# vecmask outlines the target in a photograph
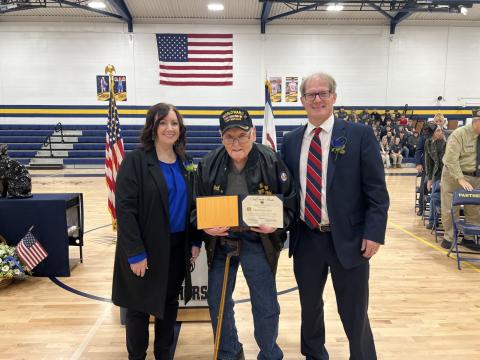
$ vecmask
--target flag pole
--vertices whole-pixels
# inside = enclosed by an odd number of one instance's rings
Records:
[[[264,118],[262,136],[262,144],[267,146],[271,148],[274,152],[278,151],[277,146],[276,131],[272,106],[271,101],[271,86],[270,82],[267,77],[264,86],[264,98],[265,103],[264,114]]]
[[[114,75],[116,72],[115,66],[111,64],[107,64],[105,68],[105,74],[109,76],[109,100],[110,102],[114,100]],[[115,231],[117,230],[117,225],[116,220],[109,208],[108,209],[109,213],[110,212],[112,224],[112,230]]]

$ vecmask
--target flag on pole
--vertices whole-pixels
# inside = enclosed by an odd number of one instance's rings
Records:
[[[31,232],[30,229],[27,233],[16,246],[16,253],[18,257],[26,266],[30,271],[34,268],[42,261],[48,256],[48,254]]]
[[[268,79],[265,82],[265,103],[264,118],[262,140],[262,144],[270,147],[275,151],[277,151],[277,143],[275,126],[271,100],[271,85]]]
[[[160,85],[179,86],[233,86],[233,34],[183,34],[163,33],[161,34],[156,34],[159,60]]]
[[[110,94],[108,118],[106,137],[105,168],[105,173],[108,190],[108,208],[112,218],[112,225],[114,230],[116,230],[116,218],[115,201],[116,179],[117,173],[124,156],[124,146],[121,134],[120,125],[118,115],[118,111],[114,94],[113,84],[110,85]]]

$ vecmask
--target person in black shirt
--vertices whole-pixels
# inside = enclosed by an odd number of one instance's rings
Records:
[[[396,137],[395,139],[394,137],[393,143],[391,146],[391,152],[390,156],[392,161],[392,167],[395,168],[395,167],[400,168],[401,166],[402,161],[403,157],[401,153],[402,149],[400,145],[400,138]]]

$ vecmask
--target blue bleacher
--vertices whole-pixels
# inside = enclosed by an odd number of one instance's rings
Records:
[[[78,142],[65,141],[74,148],[60,149],[62,155],[66,152],[68,156],[63,158],[64,165],[69,166],[81,165],[98,167],[104,164],[106,125],[63,125],[63,130],[82,130],[82,136],[71,136],[78,138]],[[55,125],[26,125],[0,124],[0,143],[7,143],[10,156],[24,164],[29,164],[30,160],[35,157],[37,153],[42,147],[43,142],[48,135],[52,133]],[[218,126],[210,125],[189,125],[187,133],[188,137],[186,149],[196,162],[207,153],[221,145]],[[122,125],[122,135],[126,152],[136,149],[139,144],[142,125]],[[284,132],[295,128],[299,125],[281,125],[276,127],[278,147],[281,147]],[[261,142],[262,132],[262,126],[257,126],[257,142]],[[412,162],[414,159],[404,159],[404,162]],[[47,151],[44,156],[50,156]]]
[[[82,136],[70,135],[79,141],[73,142],[67,139],[65,143],[70,145],[73,149],[69,148],[56,150],[68,155],[62,159],[65,166],[71,166],[79,165],[86,166],[91,165],[97,167],[104,164],[106,125],[63,125],[63,130],[68,133],[64,137],[69,137],[68,130],[82,130]],[[54,125],[26,125],[0,124],[0,143],[7,143],[10,157],[19,160],[22,164],[27,164],[37,155],[37,151],[41,150],[43,142],[47,136],[53,133]],[[197,161],[210,151],[222,145],[217,125],[188,125],[186,152]],[[138,147],[142,125],[122,125],[122,137],[124,141],[125,151],[130,151]],[[280,146],[284,131],[288,131],[297,126],[277,126],[277,140]],[[257,130],[257,142],[261,142],[262,130],[261,125]],[[44,157],[50,157],[47,150]]]

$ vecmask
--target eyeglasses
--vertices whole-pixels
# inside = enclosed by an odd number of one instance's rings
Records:
[[[310,93],[305,93],[304,96],[305,100],[309,102],[312,102],[316,99],[317,95],[320,99],[325,100],[330,98],[331,94],[331,92],[329,91],[320,91],[322,92]]]
[[[234,144],[235,141],[239,141],[237,142],[242,145],[248,143],[251,134],[250,130],[248,133],[240,135],[241,136],[237,137],[226,136],[222,138],[223,143],[227,145],[231,145]]]

